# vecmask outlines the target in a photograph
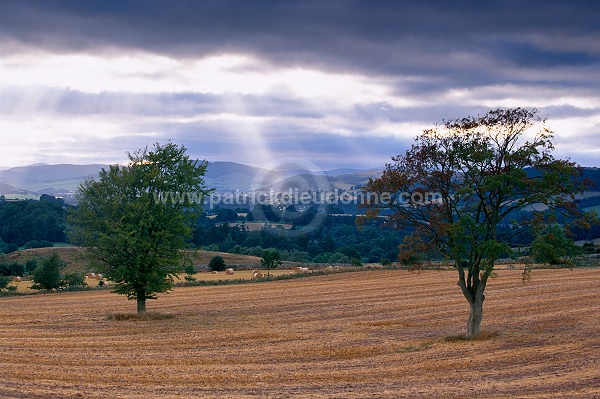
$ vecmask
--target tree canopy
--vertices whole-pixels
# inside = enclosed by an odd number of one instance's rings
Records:
[[[467,327],[467,335],[479,334],[483,309],[484,291],[498,257],[510,249],[507,244],[511,238],[537,225],[556,220],[557,215],[579,217],[573,202],[576,194],[582,192],[586,186],[578,179],[579,171],[574,162],[553,158],[553,135],[535,110],[516,108],[492,110],[482,116],[470,117],[447,121],[440,125],[424,131],[404,154],[392,158],[395,163],[389,164],[381,177],[370,181],[365,190],[378,195],[367,206],[367,214],[374,216],[384,209],[393,211],[388,221],[398,227],[410,227],[415,231],[402,248],[401,257],[412,256],[415,252],[434,251],[454,261],[458,272],[458,284],[471,309]]]
[[[128,154],[129,161],[128,165],[111,165],[109,169],[100,171],[98,180],[86,180],[77,191],[78,206],[69,218],[73,240],[88,248],[93,260],[104,270],[107,277],[114,282],[115,292],[136,300],[138,313],[146,313],[146,299],[156,299],[158,293],[166,292],[172,287],[174,275],[179,271],[186,241],[191,238],[193,226],[202,206],[201,198],[210,192],[203,183],[207,162],[189,159],[185,147],[170,143],[163,145],[156,143],[152,150],[144,149]]]

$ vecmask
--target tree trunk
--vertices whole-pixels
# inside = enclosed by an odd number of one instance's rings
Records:
[[[146,298],[144,297],[138,297],[137,300],[137,313],[140,314],[146,314]]]
[[[470,312],[467,324],[467,336],[471,337],[479,335],[481,331],[481,327],[480,329],[483,313],[483,295],[476,295],[475,300],[470,305]]]

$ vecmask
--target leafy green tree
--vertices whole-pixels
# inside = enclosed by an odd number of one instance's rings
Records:
[[[79,188],[76,194],[79,206],[69,216],[73,241],[87,248],[95,263],[114,284],[114,292],[127,295],[128,299],[137,301],[137,311],[141,314],[146,313],[146,299],[157,299],[157,295],[172,288],[174,276],[179,270],[186,241],[191,237],[196,217],[201,211],[203,197],[208,194],[203,178],[207,167],[207,161],[191,160],[186,153],[186,148],[170,143],[163,145],[156,143],[151,151],[147,148],[128,154],[129,163],[125,165],[111,165],[109,169],[100,171],[99,180],[87,180]]]
[[[40,290],[46,290],[59,289],[61,286],[61,271],[66,265],[64,261],[62,261],[57,253],[53,253],[50,257],[44,260],[33,272],[32,276],[34,284],[30,287],[33,289]]]
[[[209,262],[209,269],[212,271],[223,271],[226,269],[226,265],[224,259],[220,256],[214,256]]]
[[[270,270],[276,268],[282,264],[281,254],[278,250],[274,249],[269,249],[264,251],[262,257],[261,262],[261,266],[267,269],[267,276],[270,277]]]
[[[579,217],[574,204],[575,194],[583,191],[585,187],[578,181],[579,171],[573,162],[553,158],[553,133],[547,129],[535,110],[518,108],[491,111],[482,116],[464,118],[448,121],[440,126],[424,131],[409,150],[393,159],[394,163],[387,166],[382,176],[369,182],[365,191],[377,194],[378,200],[371,200],[367,205],[367,215],[374,216],[384,209],[393,211],[388,220],[392,226],[414,229],[413,235],[436,251],[454,261],[458,275],[458,285],[471,307],[466,329],[468,337],[479,334],[483,312],[484,292],[498,256],[508,251],[507,244],[513,236],[537,224],[550,221],[559,213]],[[530,209],[534,204],[545,211],[518,212]],[[511,225],[506,229],[498,229],[499,224]],[[411,255],[403,251],[404,258]]]
[[[554,224],[547,227],[545,231],[534,239],[531,249],[532,255],[537,262],[553,264],[554,265],[564,263],[564,257],[572,256],[577,254],[581,251],[575,244],[572,239],[568,238],[565,233],[565,229],[562,225]]]
[[[0,293],[5,292],[12,292],[16,291],[16,287],[12,285],[11,286],[12,278],[13,277],[5,276],[0,276]]]

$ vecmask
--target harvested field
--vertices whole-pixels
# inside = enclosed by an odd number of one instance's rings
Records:
[[[523,285],[520,271],[501,270],[488,287],[483,327],[490,333],[486,340],[466,341],[452,337],[463,332],[468,308],[456,285],[454,271],[370,271],[327,275],[294,280],[227,286],[180,287],[147,305],[150,311],[170,316],[156,320],[116,320],[106,315],[133,312],[135,304],[106,290],[0,298],[0,398],[38,398],[73,397],[96,398],[427,398],[600,398],[600,269],[534,270],[530,284]]]

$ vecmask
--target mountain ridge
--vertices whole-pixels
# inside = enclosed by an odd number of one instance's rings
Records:
[[[364,169],[342,168],[323,171],[295,170],[272,170],[230,161],[217,161],[209,163],[205,176],[205,183],[207,187],[214,188],[218,191],[236,191],[258,190],[273,186],[287,179],[292,179],[296,176],[307,175],[325,176],[333,182],[343,183],[347,179],[352,179],[352,185],[356,185],[356,181],[366,181],[377,174],[378,169]],[[36,164],[9,168],[0,171],[0,194],[26,193],[31,194],[64,194],[74,192],[85,179],[97,177],[101,169],[107,169],[110,165],[100,164]]]

